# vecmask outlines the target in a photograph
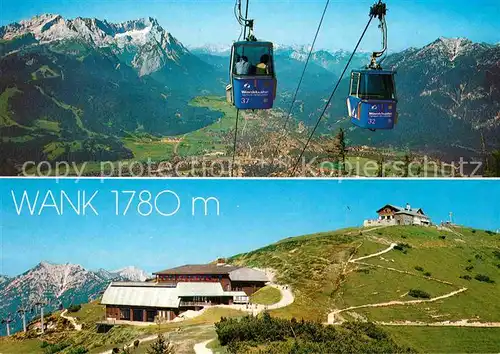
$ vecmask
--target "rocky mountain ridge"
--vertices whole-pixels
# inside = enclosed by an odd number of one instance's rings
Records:
[[[17,310],[21,308],[30,309],[29,317],[35,316],[37,311],[37,304],[45,303],[45,311],[48,312],[56,309],[61,305],[65,307],[74,304],[84,303],[97,298],[111,281],[144,281],[150,276],[141,269],[130,266],[112,272],[101,269],[94,271],[88,270],[78,264],[55,264],[44,261],[20,275],[0,281],[0,315],[6,317],[9,313],[14,320],[13,329],[19,330],[22,323],[17,316]]]

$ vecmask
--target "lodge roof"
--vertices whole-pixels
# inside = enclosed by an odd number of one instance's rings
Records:
[[[267,275],[262,271],[250,268],[221,264],[218,265],[214,264],[199,264],[197,265],[185,265],[153,273],[155,275],[228,275],[232,281],[250,281],[265,282],[269,281]]]
[[[178,297],[176,288],[159,286],[141,286],[137,284],[127,285],[123,283],[111,283],[104,293],[100,304],[109,305],[153,307],[170,308],[178,308],[179,306],[180,298]]]
[[[251,281],[268,282],[269,280],[267,276],[264,272],[250,268],[243,267],[234,270],[229,273],[230,280],[233,281]]]
[[[168,269],[153,273],[153,275],[229,275],[230,272],[239,268],[239,267],[223,264],[224,265],[210,264],[190,264]]]
[[[394,214],[404,214],[414,216],[418,216],[423,218],[427,218],[429,217],[422,213],[418,213],[418,212],[414,210],[416,209],[408,210],[403,209],[403,210],[397,212]]]
[[[178,297],[203,296],[209,297],[222,296],[246,296],[246,293],[242,291],[224,291],[222,285],[218,282],[182,282],[177,285]]]
[[[388,207],[396,212],[394,213],[397,214],[405,214],[414,216],[418,216],[428,218],[425,214],[422,208],[412,208],[408,211],[405,207],[401,207],[390,204],[387,204],[381,208],[377,211],[377,213],[381,212],[384,209]]]
[[[206,282],[179,282],[176,287],[168,286],[164,286],[161,284],[156,284],[133,282],[112,282],[108,287],[104,293],[100,304],[106,305],[156,307],[163,308],[178,308],[182,297],[204,296],[209,297],[226,296],[230,297],[239,296],[246,296],[245,292],[241,291],[224,291],[220,283]]]

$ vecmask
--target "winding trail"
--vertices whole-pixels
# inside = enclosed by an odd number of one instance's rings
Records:
[[[374,257],[384,254],[393,250],[396,245],[397,247],[397,243],[391,243],[389,247],[383,250],[376,253],[361,257],[355,259],[351,259],[347,262],[351,263],[354,263],[358,261]]]
[[[255,304],[247,305],[243,304],[241,305],[237,304],[229,305],[215,305],[212,307],[217,307],[230,308],[235,309],[254,314],[255,315],[262,312],[266,310],[272,310],[282,308],[288,306],[293,303],[295,299],[292,291],[288,285],[280,285],[272,283],[267,285],[278,289],[281,293],[281,297],[280,301],[274,304],[270,305],[265,305]]]
[[[282,286],[275,284],[269,284],[269,286],[273,287],[281,291],[281,298],[279,302],[275,304],[269,305],[266,307],[269,309],[277,309],[285,307],[291,305],[294,301],[295,299],[293,294],[289,286]]]
[[[295,299],[292,291],[288,285],[284,285],[284,286],[273,283],[267,285],[273,287],[280,291],[281,297],[280,301],[274,304],[270,305],[261,305],[255,304],[247,306],[245,305],[216,305],[212,307],[220,307],[237,309],[243,311],[251,313],[254,315],[266,310],[270,310],[282,308],[288,306],[293,303]],[[205,346],[215,338],[213,338],[196,344],[193,347],[195,354],[213,354],[212,350]]]
[[[196,344],[193,347],[195,354],[211,354],[213,353],[211,349],[207,348],[206,345],[215,339],[210,339]]]
[[[374,322],[379,325],[390,326],[416,326],[439,327],[445,326],[450,327],[471,327],[494,328],[500,328],[500,322],[469,322],[469,320],[462,320],[458,321],[450,321],[434,322],[426,323],[428,322],[412,321],[403,321],[381,322]]]
[[[416,304],[433,302],[450,297],[457,295],[467,290],[467,288],[463,288],[434,298],[428,299],[415,300],[401,301],[395,300],[387,302],[352,306],[344,309],[336,310],[332,312],[328,315],[328,324],[335,324],[335,315],[336,315],[345,311],[348,311],[356,309],[372,307],[384,307],[398,305],[411,305]]]
[[[146,337],[145,337],[138,339],[140,344],[142,344],[146,342],[150,342],[156,339],[159,336],[156,334]],[[99,353],[102,354],[113,354],[113,350],[112,349]],[[133,348],[134,346],[133,342],[129,343],[131,344],[125,345],[125,348]],[[117,347],[121,347],[119,346],[117,345]]]
[[[455,296],[467,290],[468,289],[464,287],[443,295],[428,299],[412,300],[404,301],[394,300],[386,302],[361,305],[348,307],[348,308],[334,310],[328,314],[327,324],[340,324],[343,320],[340,314],[343,312],[362,308],[385,307],[403,305],[409,305],[434,302],[436,301]],[[358,261],[375,257],[376,257],[391,251],[397,244],[392,242],[389,247],[383,250],[366,256],[355,258],[350,258],[346,263],[346,265],[350,263],[378,267],[412,275],[416,274],[395,269],[396,268],[388,268]],[[428,325],[423,322],[416,322],[407,321],[403,322],[376,322],[385,325],[406,325],[413,325]],[[452,324],[444,324],[447,323],[454,323],[455,327],[459,322],[463,325],[468,322],[464,321],[458,322],[452,322],[446,321],[444,322],[436,322],[435,326],[440,325],[437,323],[442,323],[442,325],[454,325]],[[433,278],[427,278],[429,279],[450,285],[454,284]],[[476,322],[473,325],[478,327],[484,325],[483,323]],[[336,316],[338,317],[338,321],[336,321]]]
[[[421,278],[428,280],[435,281],[444,284],[452,286],[454,285],[453,283],[439,279],[430,276],[426,276],[414,273],[409,271],[405,271],[390,267],[385,267],[380,265],[367,263],[363,262],[356,262],[356,264],[363,265],[368,267],[377,268],[383,269],[396,272],[403,274],[409,275]]]
[[[73,326],[76,331],[80,331],[82,330],[82,326],[81,324],[77,324],[76,320],[74,317],[68,316],[65,314],[69,311],[66,309],[59,315],[63,318],[69,321]]]

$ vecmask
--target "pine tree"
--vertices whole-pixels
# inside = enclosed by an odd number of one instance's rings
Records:
[[[403,178],[404,177],[408,177],[411,171],[410,170],[410,164],[412,161],[412,156],[410,152],[407,152],[404,157]]]
[[[342,162],[341,172],[342,171],[345,169],[346,147],[345,136],[345,134],[343,129],[341,127],[337,136],[339,147],[339,156]]]
[[[339,131],[333,140],[325,149],[329,156],[335,160],[333,161],[339,163],[339,173],[341,176],[345,164],[346,150],[345,133],[341,127]]]
[[[169,340],[164,338],[163,334],[159,333],[157,339],[151,344],[149,349],[147,351],[148,354],[173,354],[175,353],[173,345],[171,344]]]
[[[488,155],[486,148],[486,146],[483,132],[481,130],[481,153],[483,157],[483,175],[487,175],[492,171],[490,171]]]
[[[491,153],[492,160],[492,163],[488,172],[488,176],[493,177],[500,177],[500,150],[497,150]]]
[[[384,177],[384,167],[385,159],[383,154],[381,152],[378,162],[377,177]]]

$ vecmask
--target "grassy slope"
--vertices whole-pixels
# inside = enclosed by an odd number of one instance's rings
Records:
[[[277,270],[277,282],[291,285],[295,294],[295,300],[292,305],[282,309],[272,311],[273,314],[289,318],[294,317],[314,320],[325,321],[327,312],[333,307],[333,296],[335,292],[337,279],[339,275],[342,263],[355,251],[354,242],[356,237],[348,234],[348,231],[341,230],[334,232],[324,233],[284,240],[275,244],[247,253],[235,256],[230,261],[237,264],[245,264],[250,266],[267,267]]]
[[[199,156],[205,153],[218,151],[225,152],[225,146],[220,137],[234,127],[236,111],[221,98],[210,96],[208,97],[198,97],[193,99],[189,104],[195,107],[206,107],[213,111],[221,112],[222,116],[218,121],[203,128],[180,136],[159,138],[151,137],[137,137],[133,136],[125,138],[123,140],[127,148],[131,149],[134,154],[136,160],[146,161],[148,157],[154,161],[167,160],[173,155],[177,144],[177,154],[181,156]],[[182,142],[172,141],[180,139]]]
[[[269,286],[260,289],[252,295],[250,299],[252,303],[266,305],[271,305],[277,303],[281,300],[281,292],[277,289],[273,287]]]
[[[236,110],[221,98],[212,96],[208,97],[197,97],[190,102],[190,105],[198,107],[205,107],[213,111],[221,112],[222,116],[218,121],[208,126],[184,135],[183,140],[179,145],[178,155],[185,156],[202,155],[208,152],[220,152],[225,153],[225,144],[222,138],[223,135],[229,132],[234,128],[236,116]]]
[[[0,127],[5,127],[15,125],[19,124],[13,120],[10,113],[8,108],[9,108],[8,104],[9,98],[20,92],[16,87],[11,87],[13,88],[8,88],[4,91],[0,93]]]
[[[336,308],[341,309],[349,306],[400,300],[414,300],[406,294],[412,287],[426,291],[433,297],[443,295],[466,286],[467,291],[457,296],[431,303],[408,306],[398,306],[355,310],[357,314],[375,321],[418,320],[427,322],[448,320],[473,319],[480,321],[500,321],[500,302],[496,301],[500,290],[500,261],[492,252],[500,248],[500,236],[466,228],[456,228],[455,232],[441,231],[436,228],[410,227],[392,227],[369,231],[352,229],[288,239],[252,252],[235,256],[231,262],[276,269],[278,281],[292,285],[297,300],[289,307],[271,312],[276,315],[326,321],[327,313]],[[460,337],[462,332],[467,332],[469,328],[414,328],[386,327],[397,339],[405,337],[403,333],[415,331],[416,335],[411,344],[417,348],[428,351],[465,351],[461,341],[442,343],[439,336],[450,335]],[[413,247],[405,253],[395,250],[377,257],[367,259],[362,262],[407,271],[415,275],[402,274],[389,270],[350,264],[345,274],[341,270],[351,255],[356,258],[388,248],[386,242],[408,243]],[[499,330],[486,328],[481,330],[471,329],[467,338],[475,342],[487,351],[492,347],[500,349],[497,337]],[[458,277],[469,273],[473,276],[484,273],[495,280],[494,285],[473,280],[467,281]],[[448,285],[425,278],[421,272],[414,270],[415,266],[420,266],[433,277],[452,283]],[[472,264],[475,268],[468,273],[464,268]],[[425,340],[426,329],[431,339]],[[475,345],[469,342],[469,349]],[[347,313],[344,318],[352,318]]]
[[[388,331],[396,342],[402,345],[407,345],[416,348],[425,353],[444,353],[448,352],[477,353],[498,353],[500,346],[500,328],[465,328],[449,327],[445,328],[425,327],[384,327],[384,330]]]

